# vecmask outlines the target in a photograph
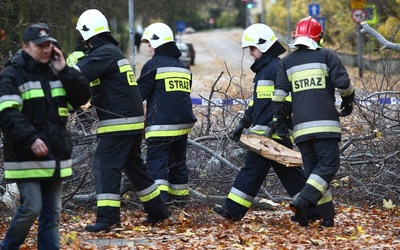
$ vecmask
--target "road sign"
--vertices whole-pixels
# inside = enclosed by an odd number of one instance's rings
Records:
[[[351,0],[351,9],[364,9],[366,4],[366,0]]]
[[[183,21],[180,20],[176,22],[176,28],[178,32],[183,32],[186,27],[186,23]]]
[[[325,29],[325,18],[323,17],[314,17],[314,19],[315,19],[321,24],[323,32]]]
[[[355,9],[351,11],[351,15],[352,19],[355,23],[359,23],[365,20],[367,15],[364,9]]]
[[[309,15],[313,16],[317,16],[320,15],[320,5],[318,4],[310,4],[309,7]]]

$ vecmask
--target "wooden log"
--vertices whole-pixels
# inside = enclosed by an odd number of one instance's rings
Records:
[[[272,139],[267,137],[255,134],[242,134],[240,139],[239,144],[244,147],[251,151],[256,153],[268,159],[270,159],[288,167],[294,167],[303,165],[302,158],[300,152],[293,150],[282,145],[278,143]]]

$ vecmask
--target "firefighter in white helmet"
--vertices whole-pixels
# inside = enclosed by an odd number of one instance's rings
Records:
[[[234,130],[232,136],[234,141],[239,141],[243,130],[250,127],[250,132],[263,135],[269,127],[267,126],[272,122],[273,114],[272,99],[278,62],[280,61],[279,56],[283,54],[286,50],[279,42],[275,34],[269,26],[260,23],[256,23],[248,27],[244,32],[242,38],[242,49],[249,48],[250,54],[254,59],[251,69],[255,74],[253,81],[253,98],[239,123]],[[235,221],[239,221],[244,217],[251,205],[267,175],[271,167],[272,167],[289,195],[293,199],[297,196],[305,184],[306,178],[304,170],[300,167],[288,168],[274,161],[267,159],[256,153],[248,151],[245,161],[245,165],[239,172],[223,206],[216,205],[213,210],[225,218]],[[291,121],[290,116],[284,117],[284,125],[278,129],[272,134],[272,138],[288,148],[292,148],[292,143],[289,137],[288,128],[291,128]],[[286,104],[289,110],[291,105],[289,101]]]
[[[133,71],[123,52],[118,48],[118,43],[111,35],[106,17],[97,9],[89,9],[79,17],[76,28],[90,47],[88,55],[79,60],[74,67],[80,70],[91,83],[92,97],[92,103],[95,107],[99,120],[97,132],[99,141],[93,160],[97,202],[97,218],[95,223],[85,227],[87,231],[96,232],[104,230],[109,230],[120,225],[120,191],[121,175],[123,170],[127,175],[143,204],[145,212],[149,215],[145,221],[153,224],[169,217],[170,212],[161,198],[159,189],[149,174],[146,166],[141,156],[141,150],[142,132],[144,128],[144,113],[142,100]]]
[[[142,68],[138,83],[143,100],[147,101],[146,123],[145,134],[147,149],[146,161],[151,175],[158,185],[164,200],[182,206],[186,204],[189,193],[188,180],[188,171],[186,163],[186,151],[188,135],[197,120],[193,112],[191,99],[190,95],[192,87],[192,74],[180,59],[181,53],[174,40],[174,36],[170,27],[163,23],[153,23],[146,28],[142,37],[142,42],[147,43],[149,49],[153,56]]]
[[[351,115],[355,94],[347,72],[345,68],[337,55],[331,51],[320,47],[323,33],[321,24],[310,16],[299,21],[295,31],[295,38],[291,45],[298,48],[285,57],[279,64],[273,100],[277,107],[276,114],[284,113],[284,100],[290,93],[292,98],[294,134],[294,141],[300,150],[308,179],[306,184],[298,196],[290,206],[300,225],[305,226],[309,224],[308,216],[310,206],[316,206],[318,213],[322,219],[320,223],[325,227],[333,227],[335,212],[329,185],[339,168],[340,163],[338,143],[341,139],[341,128],[339,116]],[[342,98],[341,112],[338,112],[335,106],[335,89],[337,89]]]

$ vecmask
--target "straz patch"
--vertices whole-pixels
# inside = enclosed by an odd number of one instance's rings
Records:
[[[297,92],[306,90],[317,89],[325,89],[326,87],[325,77],[310,77],[308,78],[307,78],[295,80],[292,83],[293,92]]]
[[[97,79],[93,80],[95,81],[90,82],[90,86],[93,87],[99,85],[100,85],[100,79],[99,78]]]
[[[127,80],[130,86],[136,86],[137,84],[135,76],[133,72],[134,71],[129,71],[125,74],[127,74]]]
[[[273,96],[273,92],[258,92],[257,94],[257,98],[260,99],[264,99],[269,98],[270,100]]]
[[[165,81],[165,90],[168,92],[177,91],[181,91],[190,93],[191,92],[190,85],[190,80],[182,78],[167,78],[163,81]]]

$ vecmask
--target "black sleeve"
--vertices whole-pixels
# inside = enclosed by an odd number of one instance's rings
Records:
[[[74,109],[78,108],[89,101],[91,94],[89,83],[85,76],[75,69],[67,66],[60,72],[60,78],[62,82],[63,86],[66,91],[67,95],[67,99]]]

